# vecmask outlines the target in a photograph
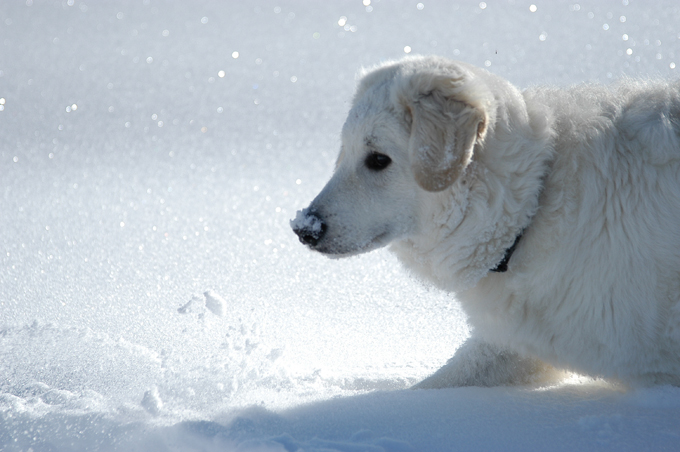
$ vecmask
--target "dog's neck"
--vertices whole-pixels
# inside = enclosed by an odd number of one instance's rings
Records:
[[[476,147],[474,156],[464,175],[448,189],[438,194],[427,194],[438,198],[436,203],[422,203],[427,206],[436,205],[431,211],[422,213],[423,222],[415,234],[393,245],[392,249],[409,269],[445,290],[459,292],[473,287],[492,270],[511,270],[516,261],[508,262],[516,249],[522,232],[528,227],[539,206],[539,197],[552,157],[552,150],[549,126],[545,112],[534,121],[531,112],[522,104],[524,114],[500,112],[484,143]],[[521,118],[510,125],[508,117]]]

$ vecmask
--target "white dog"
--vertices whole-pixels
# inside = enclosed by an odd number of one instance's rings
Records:
[[[515,384],[531,381],[552,367],[635,384],[680,384],[680,82],[623,81],[613,86],[581,85],[567,90],[542,87],[522,91],[482,69],[437,57],[413,57],[375,67],[361,77],[342,135],[342,145],[334,175],[317,198],[290,223],[302,242],[312,249],[336,258],[366,252],[389,244],[406,267],[442,289],[456,293],[474,328],[473,335],[444,367],[417,386],[425,388],[453,386]]]

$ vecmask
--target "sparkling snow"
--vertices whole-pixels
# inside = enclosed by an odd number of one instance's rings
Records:
[[[628,390],[577,376],[555,387],[466,388],[412,392],[406,388],[442,365],[469,334],[465,317],[452,297],[415,282],[385,250],[346,260],[329,260],[306,249],[289,228],[289,221],[320,191],[332,171],[358,68],[407,54],[439,54],[489,68],[523,88],[536,83],[608,82],[621,76],[678,77],[680,58],[680,8],[676,1],[482,2],[365,0],[309,2],[126,1],[104,2],[22,0],[0,2],[0,450],[248,451],[677,450],[680,443],[680,389],[668,387]]]

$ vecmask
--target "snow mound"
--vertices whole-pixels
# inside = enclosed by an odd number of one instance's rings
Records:
[[[142,390],[163,378],[163,358],[155,352],[121,338],[115,339],[87,328],[61,328],[53,324],[35,323],[19,328],[5,328],[0,331],[0,392],[23,398],[50,398],[49,405],[56,405],[69,402],[70,398],[67,394],[81,394],[87,391],[89,395],[98,394],[118,398],[136,388]],[[23,366],[16,366],[15,362],[22,362]]]
[[[220,295],[213,291],[210,290],[203,293],[203,295],[194,295],[188,302],[176,310],[179,314],[196,313],[201,317],[204,315],[206,310],[217,316],[221,317],[225,315],[226,306],[226,302]]]

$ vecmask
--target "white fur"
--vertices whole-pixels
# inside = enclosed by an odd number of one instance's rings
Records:
[[[612,86],[582,85],[567,89],[537,87],[521,92],[505,81],[481,69],[436,57],[413,57],[386,63],[363,74],[342,133],[342,147],[334,176],[308,209],[326,224],[325,235],[311,248],[333,257],[352,255],[388,245],[405,265],[422,278],[456,295],[469,316],[474,336],[439,372],[422,382],[419,387],[502,384],[528,381],[528,376],[546,371],[545,362],[559,368],[636,384],[680,383],[680,83],[625,80]],[[393,162],[381,172],[368,169],[364,162],[370,151],[388,155]],[[490,272],[523,230],[523,235],[505,273]]]

